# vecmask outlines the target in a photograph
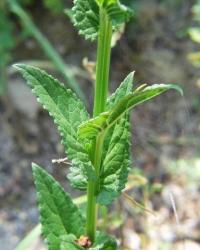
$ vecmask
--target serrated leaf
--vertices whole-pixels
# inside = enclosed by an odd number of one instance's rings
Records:
[[[107,205],[111,203],[113,199],[117,197],[124,188],[127,181],[128,174],[130,167],[130,130],[129,117],[128,115],[123,118],[114,126],[114,130],[111,137],[109,145],[108,150],[102,164],[102,172],[100,176],[100,190],[97,197],[97,202],[102,205]]]
[[[106,0],[100,1],[102,0],[98,0],[96,1],[103,2],[102,5],[106,10],[110,19],[112,23],[113,27],[115,27],[119,25],[128,21],[132,15],[133,14],[132,10],[125,6],[126,5],[121,4],[119,0]]]
[[[127,21],[128,21],[132,14],[132,11],[128,8],[120,3],[119,0],[107,0],[103,1],[99,0],[74,0],[74,6],[72,9],[72,14],[73,18],[72,18],[74,25],[78,28],[79,32],[79,34],[84,35],[86,39],[95,40],[97,36],[99,30],[100,16],[100,8],[101,8],[105,9],[110,20],[112,22],[113,28]]]
[[[103,161],[100,176],[100,186],[97,198],[97,202],[103,205],[107,205],[112,202],[113,199],[117,197],[124,188],[126,183],[130,166],[130,154],[129,150],[130,144],[130,134],[129,113],[130,109],[170,89],[174,89],[174,88],[182,93],[181,89],[175,85],[156,85],[144,88],[144,87],[136,89],[133,93],[130,94],[133,74],[130,74],[125,80],[122,86],[127,87],[126,93],[122,87],[110,98],[108,107],[107,108],[108,111],[103,113],[99,116],[79,126],[78,134],[83,138],[88,138],[92,140],[101,133],[106,133],[105,142],[104,141]]]
[[[115,250],[117,249],[117,245],[116,240],[112,237],[106,234],[101,232],[97,232],[97,235],[95,241],[93,245],[89,250]]]
[[[111,203],[113,199],[117,197],[124,188],[127,181],[128,174],[130,166],[130,155],[129,151],[130,145],[130,128],[129,115],[127,114],[119,120],[119,122],[109,129],[105,137],[103,155],[102,159],[104,159],[102,165],[102,170],[100,178],[100,188],[99,193],[97,197],[97,202],[103,205],[107,205]],[[119,101],[122,98],[128,94],[132,91],[132,87],[134,72],[130,73],[116,91],[108,100],[107,105],[107,110],[112,109]]]
[[[72,162],[71,173],[69,174],[69,178],[71,182],[74,187],[81,188],[85,187],[88,178],[95,180],[95,173],[93,169],[92,164],[90,161],[89,156],[82,143],[77,137],[77,129],[80,124],[88,120],[89,116],[83,104],[76,96],[71,90],[65,88],[65,86],[44,71],[35,67],[19,64],[14,66],[22,73],[28,84],[32,89],[33,93],[38,97],[38,101],[48,110],[50,115],[54,118],[54,121],[57,126],[62,138],[62,143],[64,146],[67,156]]]
[[[83,139],[83,138],[94,139],[96,136],[104,131],[109,128],[119,120],[126,112],[142,103],[147,101],[171,89],[175,89],[181,93],[182,94],[182,90],[179,86],[172,84],[154,84],[156,85],[149,86],[145,88],[140,91],[135,91],[121,99],[115,106],[114,108],[109,111],[106,115],[106,120],[105,117],[105,113],[100,114],[98,117],[95,117],[95,121],[91,119],[85,123],[80,125],[78,131],[79,137]]]
[[[40,213],[40,219],[42,226],[42,232],[44,236],[47,241],[50,250],[60,250],[61,237],[65,235],[70,234],[76,235],[76,237],[80,237],[84,232],[85,220],[81,214],[78,208],[72,201],[70,197],[64,190],[56,180],[43,169],[37,165],[33,163],[33,170],[34,180],[37,192],[37,197]]]
[[[74,0],[74,6],[72,9],[72,18],[74,25],[78,28],[79,32],[79,34],[84,35],[86,39],[95,40],[97,36],[99,28],[99,7],[95,0]]]

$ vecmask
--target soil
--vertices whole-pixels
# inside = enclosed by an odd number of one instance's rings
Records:
[[[198,45],[192,42],[184,31],[193,24],[190,10],[194,1],[169,1],[143,0],[136,2],[137,10],[135,19],[127,26],[124,36],[113,50],[111,72],[111,90],[114,91],[126,74],[133,70],[137,71],[135,77],[136,86],[142,83],[150,84],[163,82],[180,83],[184,90],[184,98],[174,92],[167,93],[153,101],[138,108],[134,111],[131,118],[133,134],[132,148],[133,166],[142,170],[149,184],[146,188],[138,187],[132,189],[127,193],[141,203],[145,201],[145,205],[156,213],[156,217],[132,205],[122,196],[118,202],[114,203],[116,211],[123,209],[122,226],[116,223],[109,230],[122,238],[124,245],[130,250],[147,249],[186,249],[191,250],[200,249],[199,241],[200,235],[200,204],[199,200],[200,180],[199,138],[200,126],[200,88],[199,84],[200,72],[198,68],[194,68],[187,59],[188,53],[198,50]],[[32,177],[31,162],[36,162],[43,166],[62,183],[68,192],[72,192],[74,196],[80,195],[78,191],[73,191],[66,180],[67,167],[59,167],[51,164],[51,160],[65,157],[56,128],[46,112],[42,110],[29,89],[18,74],[9,73],[8,93],[0,98],[0,210],[0,245],[5,250],[13,250],[17,244],[38,222],[38,214]],[[82,59],[87,56],[91,60],[95,60],[95,46],[79,37],[76,31],[64,16],[55,16],[46,11],[44,16],[39,10],[34,9],[32,13],[36,24],[49,39],[68,64],[82,69]],[[21,60],[46,59],[38,45],[33,38],[28,38],[13,51],[13,63]],[[87,79],[83,79],[79,76],[79,81],[89,101],[88,108],[91,112],[92,100],[92,83]],[[162,187],[159,192],[150,190],[154,183],[161,183]],[[53,72],[61,79],[59,73]],[[33,247],[29,249],[39,249],[40,247]]]

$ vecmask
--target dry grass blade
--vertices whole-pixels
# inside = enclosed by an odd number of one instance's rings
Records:
[[[145,212],[152,215],[156,216],[155,212],[154,212],[148,208],[147,208],[138,202],[133,198],[126,193],[125,192],[121,194],[131,203],[135,206],[139,208]]]

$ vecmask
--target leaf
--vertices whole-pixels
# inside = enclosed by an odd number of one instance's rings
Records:
[[[78,28],[79,32],[79,34],[84,35],[86,39],[95,40],[97,36],[99,29],[100,17],[99,12],[100,14],[100,8],[101,8],[105,9],[110,20],[112,22],[113,28],[129,20],[132,14],[132,11],[124,5],[120,4],[119,0],[107,0],[103,1],[99,0],[74,0],[74,6],[72,9],[72,14],[73,18],[72,18],[74,25]]]
[[[80,247],[74,243],[70,242],[62,242],[61,244],[61,248],[58,250],[84,250],[85,248]]]
[[[99,7],[95,0],[74,0],[74,6],[72,9],[73,22],[74,24],[78,29],[79,30],[79,34],[84,35],[86,39],[94,40],[96,39],[99,27]]]
[[[77,137],[77,129],[80,124],[88,120],[89,116],[83,104],[76,96],[71,90],[65,88],[65,86],[44,71],[34,67],[22,64],[18,64],[14,66],[22,73],[24,77],[27,81],[33,92],[38,98],[38,100],[54,119],[54,121],[57,126],[62,138],[62,144],[64,145],[65,151],[68,157],[72,161],[71,173],[69,174],[69,178],[73,186],[79,188],[83,188],[86,184],[88,178],[95,180],[95,173],[91,162],[89,156],[82,143]]]
[[[124,80],[115,92],[108,98],[106,108],[107,111],[114,107],[123,97],[129,94],[132,90],[134,74],[135,73],[134,71],[130,73]]]
[[[97,234],[96,239],[93,245],[89,250],[115,250],[117,249],[117,245],[116,240],[112,237],[106,234],[101,232],[97,232]]]
[[[102,159],[104,159],[102,165],[102,172],[100,178],[100,189],[99,193],[97,197],[97,202],[103,205],[107,205],[111,203],[113,199],[117,197],[124,188],[127,181],[128,173],[130,166],[130,154],[129,150],[130,146],[130,129],[129,114],[125,114],[118,122],[118,123],[111,127],[106,134],[105,139],[104,146],[104,150]],[[130,74],[129,74],[116,91],[109,99],[107,103],[107,110],[113,108],[119,100],[128,94],[132,91],[132,84],[134,75],[134,71]]]
[[[111,203],[113,199],[117,197],[124,188],[126,183],[130,166],[130,154],[129,150],[130,144],[130,126],[128,118],[130,109],[152,98],[169,89],[174,88],[182,93],[181,89],[175,85],[156,85],[149,87],[142,87],[135,90],[133,93],[129,94],[131,90],[133,75],[133,73],[126,78],[124,82],[116,92],[110,99],[107,106],[107,111],[83,124],[79,126],[78,133],[81,139],[85,139],[86,138],[91,140],[100,135],[106,134],[105,138],[103,155],[102,158],[103,159],[100,176],[100,186],[97,198],[97,202],[103,205],[107,205]]]
[[[129,115],[121,119],[120,122],[115,125],[113,134],[111,138],[106,156],[103,161],[102,166],[102,172],[100,176],[100,190],[97,197],[97,202],[102,205],[107,205],[111,203],[113,199],[117,197],[125,187],[127,180],[128,174],[130,167],[130,132]]]
[[[80,125],[78,131],[79,137],[82,139],[93,139],[99,134],[111,127],[114,124],[128,111],[136,106],[157,96],[171,89],[175,89],[181,93],[182,94],[183,94],[182,90],[179,86],[172,84],[154,84],[156,85],[149,86],[139,91],[137,91],[137,90],[121,99],[115,106],[113,109],[112,109],[107,113],[106,114],[106,119],[105,117],[105,113],[100,114],[99,116],[94,119],[90,119],[90,120]]]
[[[36,164],[33,164],[33,170],[34,180],[37,192],[37,198],[39,206],[40,214],[40,219],[42,226],[42,232],[44,236],[47,241],[50,250],[60,250],[60,239],[63,235],[72,234],[76,235],[76,237],[80,237],[84,232],[85,220],[81,214],[78,208],[72,201],[70,197],[64,190],[56,180],[44,170]]]
[[[102,0],[97,0],[98,2],[102,2],[101,5],[105,8],[107,12],[111,22],[112,22],[113,27],[115,27],[128,21],[132,15],[133,14],[132,10],[125,6],[126,5],[121,4],[119,0],[106,0],[100,1]]]
[[[71,234],[61,237],[61,250],[83,250],[86,248],[83,248],[77,245],[75,242],[77,239],[74,235],[70,235]]]

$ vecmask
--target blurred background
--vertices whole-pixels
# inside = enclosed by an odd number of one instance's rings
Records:
[[[112,52],[110,91],[114,91],[122,80],[130,71],[135,70],[135,84],[172,83],[179,83],[184,91],[184,98],[172,91],[134,110],[131,120],[133,133],[132,148],[133,164],[126,193],[107,210],[102,208],[100,226],[118,237],[122,250],[200,250],[200,103],[200,1],[190,0],[120,0],[134,9],[134,16],[131,21],[121,32],[123,36],[117,43]],[[77,93],[87,100],[87,108],[91,113],[93,100],[92,69],[95,61],[96,45],[80,37],[63,10],[72,7],[72,0],[0,0],[0,7],[0,172],[0,247],[5,250],[13,250],[16,246],[38,223],[38,214],[31,170],[31,162],[35,162],[43,166],[59,180],[67,190],[77,197],[83,193],[72,190],[66,178],[68,165],[53,165],[51,160],[65,157],[56,128],[46,111],[42,109],[21,77],[12,66],[15,62],[24,62],[44,69],[75,89],[77,84],[82,88]],[[35,237],[28,248],[19,249],[46,249],[39,237]],[[122,35],[117,33],[116,40]],[[113,223],[107,224],[111,219]]]

